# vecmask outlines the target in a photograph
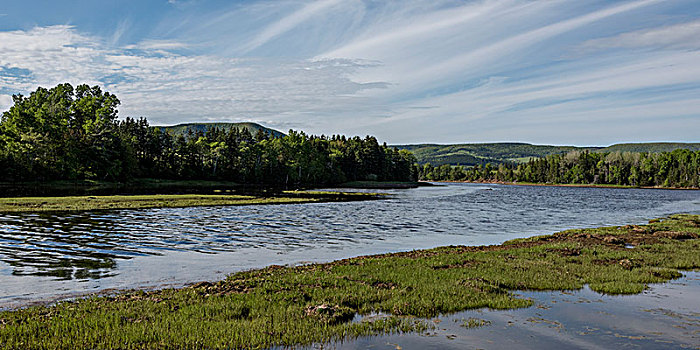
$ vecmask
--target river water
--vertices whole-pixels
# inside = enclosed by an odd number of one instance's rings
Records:
[[[198,281],[220,279],[232,272],[274,264],[297,264],[331,260],[360,255],[411,250],[447,245],[470,245],[497,244],[509,239],[556,232],[563,229],[645,223],[650,219],[676,213],[700,213],[700,191],[491,185],[473,184],[450,184],[443,186],[388,191],[390,199],[360,202],[125,210],[70,213],[0,214],[0,308],[11,308],[89,293],[130,288],[153,288],[179,286]]]

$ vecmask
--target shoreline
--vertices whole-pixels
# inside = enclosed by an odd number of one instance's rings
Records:
[[[700,188],[688,187],[666,187],[644,186],[619,185],[597,184],[564,184],[542,183],[518,182],[492,181],[432,181],[422,180],[419,182],[438,183],[461,183],[484,184],[498,184],[503,185],[526,186],[558,187],[592,188],[605,188],[628,189],[648,189],[669,190],[692,191],[700,190]]]
[[[329,186],[332,187],[342,188],[363,189],[408,189],[421,187],[428,186],[432,186],[428,183],[424,182],[409,182],[377,181],[353,181]],[[328,186],[322,187],[327,188]]]
[[[32,347],[66,347],[70,344],[93,348],[111,348],[118,344],[145,347],[169,346],[174,347],[259,347],[300,345],[395,332],[419,332],[427,328],[423,318],[481,307],[504,309],[527,307],[532,302],[515,297],[511,292],[521,290],[573,290],[588,284],[595,292],[609,294],[634,294],[643,291],[647,284],[664,282],[679,277],[678,270],[697,270],[700,266],[700,215],[675,215],[665,220],[651,220],[648,225],[569,230],[550,235],[511,240],[500,245],[482,246],[451,246],[397,253],[363,256],[326,263],[288,267],[274,266],[236,273],[221,281],[198,283],[188,288],[124,292],[108,297],[98,297],[0,313],[0,344],[4,339],[9,348]],[[382,311],[388,315],[365,322],[349,322],[358,315],[366,315]],[[106,337],[94,337],[105,329],[113,330]]]
[[[229,206],[252,205],[295,204],[329,202],[340,202],[381,199],[384,195],[377,193],[368,193],[317,191],[285,191],[279,194],[268,196],[261,196],[226,194],[173,194],[139,195],[85,196],[43,197],[14,197],[0,198],[0,214],[17,213],[60,212],[109,210],[171,208],[178,208],[204,206]]]
[[[297,185],[249,184],[244,184],[227,181],[205,180],[169,180],[142,178],[124,182],[89,181],[87,180],[75,181],[59,180],[43,182],[0,182],[0,192],[6,198],[29,197],[101,196],[126,195],[154,195],[177,194],[199,194],[226,193],[239,195],[272,196],[292,190],[312,190],[322,188],[382,189],[397,189],[414,188],[422,186],[430,186],[420,182],[378,181],[354,181],[341,183]]]

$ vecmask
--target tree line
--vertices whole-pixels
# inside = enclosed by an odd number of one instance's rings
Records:
[[[490,164],[468,168],[458,166],[442,165],[437,167],[427,164],[419,168],[419,179],[432,181],[517,182],[560,184],[599,184],[637,186],[678,187],[700,188],[700,151],[692,151],[684,149],[678,149],[671,152],[653,153],[611,152],[600,153],[585,151],[571,151],[565,154],[556,154],[531,160],[525,163],[507,163],[494,166]]]
[[[315,136],[290,130],[288,135],[276,138],[259,131],[255,136],[245,129],[232,128],[228,130],[213,128],[203,132],[190,132],[185,135],[173,135],[156,127],[151,127],[145,118],[117,120],[118,98],[97,86],[61,84],[50,89],[39,88],[28,96],[13,95],[13,106],[3,114],[0,123],[0,168],[4,170],[0,177],[0,181],[94,180],[111,181],[126,181],[136,178],[143,178],[234,181],[243,184],[263,184],[280,186],[332,184],[360,180],[399,181],[416,181],[418,172],[415,157],[409,152],[379,144],[375,137]]]

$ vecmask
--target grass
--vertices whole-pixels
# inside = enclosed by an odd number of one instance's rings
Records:
[[[491,324],[491,322],[490,321],[476,318],[471,318],[471,317],[467,319],[462,319],[461,322],[460,326],[466,328],[477,328],[487,326]],[[457,322],[457,320],[454,321]]]
[[[530,306],[532,301],[515,297],[512,290],[575,290],[587,285],[599,293],[614,294],[640,293],[650,283],[661,283],[681,276],[679,270],[700,269],[700,216],[677,215],[645,225],[571,230],[549,235],[509,241],[502,245],[477,247],[453,246],[399,253],[359,257],[327,263],[290,267],[275,266],[232,274],[224,280],[213,283],[203,282],[188,288],[147,292],[137,291],[0,313],[0,348],[14,349],[37,348],[264,348],[274,346],[290,346],[394,332],[422,332],[429,326],[423,318],[475,308],[510,309]],[[372,315],[377,313],[389,315],[385,317],[368,317],[359,322],[354,320],[355,315]],[[478,321],[466,322],[465,326],[476,326]]]
[[[116,209],[136,209],[174,207],[247,205],[260,204],[282,204],[320,202],[361,200],[379,198],[379,194],[371,193],[321,192],[306,192],[286,191],[279,195],[262,197],[258,196],[219,194],[137,195],[85,196],[0,198],[0,213],[25,212],[66,211],[105,210]]]

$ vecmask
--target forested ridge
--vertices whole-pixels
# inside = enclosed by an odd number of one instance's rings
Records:
[[[671,152],[652,153],[640,152],[604,152],[574,151],[564,154],[555,154],[521,163],[504,163],[493,166],[489,164],[467,168],[461,166],[441,165],[437,167],[425,163],[419,170],[419,178],[423,180],[442,181],[479,181],[522,182],[559,184],[612,185],[693,188],[700,188],[700,151],[693,151],[685,149],[678,149]]]
[[[208,122],[206,123],[186,123],[169,126],[154,126],[163,131],[169,133],[175,136],[179,134],[186,135],[190,132],[196,133],[200,132],[205,133],[211,129],[216,128],[220,129],[220,131],[227,131],[232,128],[237,128],[241,131],[244,129],[253,135],[257,134],[258,131],[262,131],[265,134],[275,137],[280,137],[285,136],[285,134],[277,130],[265,127],[256,123],[250,122],[215,122],[217,123]]]
[[[167,128],[150,126],[146,118],[118,120],[117,115],[118,98],[96,86],[61,84],[51,89],[39,88],[28,96],[13,95],[14,106],[2,114],[0,124],[0,182],[23,182],[65,180],[92,180],[124,182],[140,178],[179,180],[221,180],[239,183],[277,186],[322,185],[361,180],[394,181],[485,181],[674,187],[700,187],[700,151],[683,149],[660,153],[573,149],[567,153],[553,154],[523,162],[486,163],[468,167],[443,164],[435,167],[430,164],[419,165],[411,152],[379,144],[375,137],[315,136],[291,130],[287,135],[267,133],[260,129],[254,136],[247,128],[207,126],[204,130],[178,127],[178,132],[169,132]],[[494,156],[505,158],[525,152],[543,151],[534,146],[525,144],[508,144],[506,151],[488,143],[483,148]],[[668,148],[674,144],[658,144]]]
[[[226,130],[214,127],[205,132],[169,133],[157,127],[151,127],[145,118],[117,120],[118,98],[97,86],[61,84],[50,89],[39,88],[28,96],[13,95],[13,106],[3,114],[0,123],[0,168],[4,170],[0,176],[0,181],[9,182],[23,181],[75,180],[127,181],[136,178],[147,178],[201,180],[223,180],[246,184],[263,184],[284,186],[332,184],[358,180],[399,181],[415,181],[417,177],[416,161],[411,153],[379,144],[375,137],[313,136],[290,130],[288,135],[277,137],[261,132],[253,135],[245,129],[233,128]]]
[[[571,146],[534,145],[525,143],[476,143],[474,144],[454,144],[450,145],[428,144],[404,145],[395,145],[400,149],[405,149],[412,152],[420,165],[429,163],[435,166],[447,164],[451,165],[472,166],[478,165],[484,166],[488,163],[495,165],[502,163],[519,162],[525,162],[531,159],[543,157],[553,154],[563,154],[578,148]]]
[[[700,151],[700,143],[657,142],[637,143],[622,143],[604,147],[594,147],[539,145],[524,143],[502,142],[497,143],[447,144],[432,144],[394,145],[400,149],[405,149],[412,152],[421,166],[428,163],[434,166],[439,166],[444,164],[457,165],[468,167],[477,165],[484,166],[489,163],[493,166],[503,163],[525,163],[533,159],[540,158],[555,154],[565,154],[572,151],[587,151],[597,153],[629,152],[638,153],[654,153],[671,152],[677,149],[687,149],[691,151]]]

